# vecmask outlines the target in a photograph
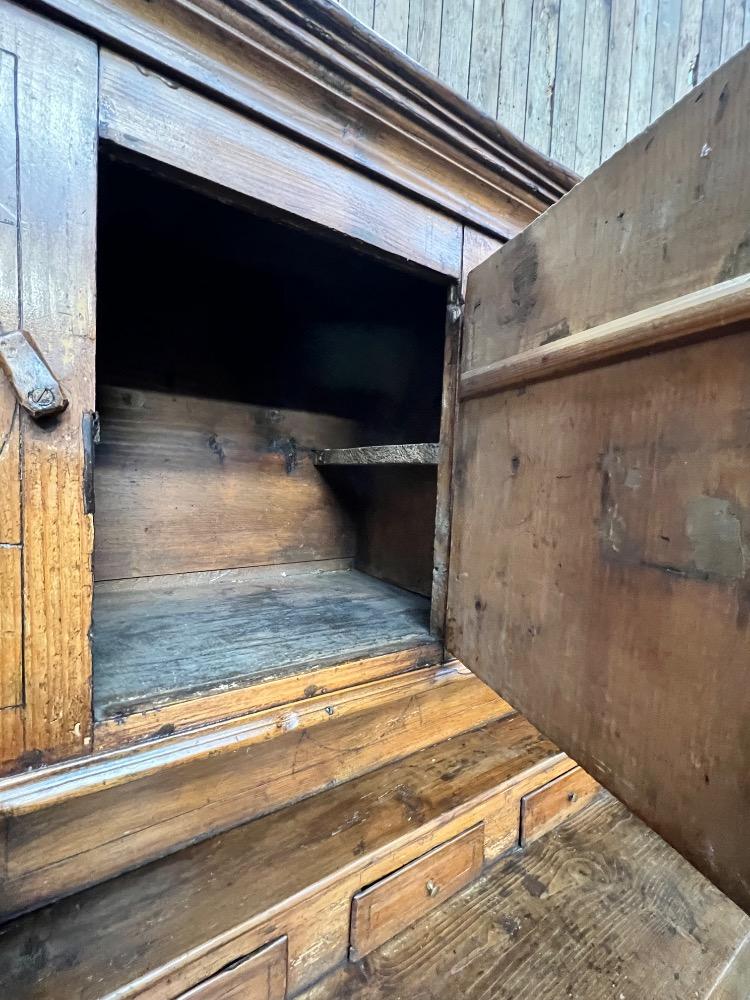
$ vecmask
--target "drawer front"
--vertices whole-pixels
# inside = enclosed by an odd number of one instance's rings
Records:
[[[350,944],[350,960],[356,961],[440,904],[448,897],[472,881],[481,871],[484,855],[484,826],[479,824],[356,894],[352,901]]]
[[[287,984],[287,938],[283,937],[234,962],[181,995],[179,1000],[285,1000]]]
[[[523,797],[521,803],[521,827],[520,836],[521,844],[526,844],[538,838],[582,808],[601,790],[601,786],[586,772],[581,767],[576,767]]]

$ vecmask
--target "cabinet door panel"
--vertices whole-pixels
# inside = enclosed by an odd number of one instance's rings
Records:
[[[747,774],[750,769],[750,377],[750,188],[745,181],[750,144],[750,50],[742,52],[469,276],[466,311],[468,331],[460,381],[446,645],[457,656],[738,901],[750,907]]]

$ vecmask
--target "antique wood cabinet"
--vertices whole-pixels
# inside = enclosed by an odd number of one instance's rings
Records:
[[[431,895],[457,891],[513,842],[531,840],[606,785],[740,905],[748,906],[748,572],[748,320],[747,53],[737,57],[584,182],[525,146],[337,8],[322,1],[53,0],[21,7],[3,1],[0,34],[2,186],[0,353],[0,807],[4,840],[0,955],[25,956],[37,908],[68,895],[37,918],[76,937],[47,960],[55,975],[14,981],[17,996],[286,996],[346,954],[358,959],[432,906]],[[380,802],[375,770],[391,764],[399,810],[327,869],[325,839],[306,841],[317,909],[273,921],[276,888],[260,887],[257,913],[241,892],[204,931],[171,914],[147,919],[166,930],[119,965],[114,952],[79,949],[109,919],[126,935],[172,881],[139,881],[142,866],[230,829],[237,844],[189,863],[239,880],[240,825],[257,819],[250,849],[279,871],[278,846],[321,816],[323,792],[344,811],[347,781]],[[491,762],[455,796],[416,810],[398,768],[454,737]],[[132,870],[118,918],[101,884]],[[494,736],[497,760],[470,742],[482,726]],[[299,811],[283,826],[277,811],[296,802]],[[283,899],[303,891],[287,874]]]

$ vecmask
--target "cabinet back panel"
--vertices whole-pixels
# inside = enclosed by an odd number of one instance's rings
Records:
[[[355,538],[350,518],[310,459],[309,448],[343,446],[356,441],[356,424],[346,419],[152,391],[100,387],[101,442],[96,451],[95,482],[96,503],[95,579],[108,580],[354,556]]]

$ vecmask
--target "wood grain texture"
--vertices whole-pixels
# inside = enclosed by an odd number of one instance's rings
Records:
[[[439,443],[422,443],[418,444],[379,445],[360,447],[324,449],[315,453],[313,460],[316,465],[436,465],[438,461]]]
[[[264,680],[260,684],[182,701],[174,701],[154,709],[103,720],[94,725],[94,751],[119,748],[149,739],[160,739],[175,733],[185,732],[206,724],[247,715],[262,710],[341,690],[346,688],[440,663],[442,658],[442,646],[437,641],[421,646],[316,668],[314,678],[306,671]]]
[[[555,1000],[568,995],[584,1000],[638,996],[670,1000],[746,997],[750,979],[739,969],[743,945],[750,930],[749,919],[613,799],[607,798],[578,814],[525,851],[500,862],[460,894],[358,964],[343,968],[302,994],[300,1000],[394,1000],[399,997],[451,1000],[459,995],[474,1000],[491,996],[495,1000]],[[735,991],[721,993],[733,981]]]
[[[580,810],[588,805],[590,801],[602,791],[601,786],[580,767],[576,767],[523,797],[521,804],[520,836],[519,843],[525,846],[536,840]]]
[[[68,402],[59,384],[27,333],[20,330],[0,333],[0,366],[13,390],[20,405],[35,419],[51,416],[60,413],[66,409]]]
[[[23,600],[26,763],[84,751],[89,744],[91,728],[89,631],[91,611],[91,568],[92,524],[83,498],[83,414],[93,409],[94,268],[96,163],[97,46],[36,16],[6,4],[0,26],[0,47],[15,56],[18,159],[19,298],[22,323],[71,398],[67,411],[40,426],[25,415],[21,423],[23,457],[22,476]]]
[[[22,578],[21,572],[22,556],[20,547],[0,545],[0,710],[21,705],[23,698],[23,657]],[[4,755],[6,751],[0,742]]]
[[[282,937],[258,950],[251,955],[238,960],[181,995],[181,1000],[245,1000],[282,1000],[286,997],[287,975],[287,939]]]
[[[103,995],[170,998],[195,981],[181,979],[181,967],[192,966],[199,955],[214,952],[216,963],[232,959],[225,944],[244,933],[243,948],[259,947],[278,934],[282,923],[289,940],[289,991],[291,995],[347,956],[350,900],[355,892],[497,812],[505,814],[509,837],[517,839],[520,797],[570,767],[570,762],[521,718],[513,717],[450,739],[208,841],[0,928],[1,986],[13,997],[56,998],[71,994],[87,1000]],[[35,965],[29,958],[31,942],[44,942],[45,963]]]
[[[460,273],[461,228],[458,223],[313,150],[302,147],[289,138],[153,74],[141,72],[137,66],[106,52],[102,57],[101,79],[100,130],[102,136],[124,147],[305,220],[448,275]]]
[[[96,505],[95,579],[107,580],[350,557],[354,554],[354,527],[327,483],[314,468],[312,448],[350,444],[357,439],[356,424],[340,418],[186,396],[103,386],[97,390],[102,439],[96,450],[95,479]]]
[[[479,875],[484,861],[484,831],[481,825],[464,832],[433,849],[425,855],[362,890],[353,897],[350,936],[349,961],[357,961],[428,913]]]
[[[316,685],[315,669],[430,642],[428,600],[353,570],[315,570],[313,562],[309,572],[285,575],[282,571],[269,578],[175,585],[167,578],[161,589],[96,588],[94,606],[94,712],[97,720],[150,710],[170,702],[270,681],[308,671],[310,684]]]
[[[14,779],[4,787],[1,804],[7,825],[6,874],[3,898],[4,913],[16,912],[112,876],[315,793],[450,736],[508,714],[510,707],[467,671],[455,666],[429,668],[285,705],[241,719],[91,759],[88,768],[62,765],[31,780]]]
[[[749,580],[745,413],[750,406],[747,323],[738,322],[724,338],[696,342],[545,382],[462,402],[454,501],[447,648],[496,689],[736,900],[748,907],[750,879],[742,818],[750,706],[742,680],[748,656],[747,591]],[[466,314],[474,317],[473,353],[488,359],[564,338],[631,310],[744,274],[748,268],[744,173],[750,139],[743,114],[750,86],[750,54],[742,53],[681,102],[545,216],[472,273]],[[574,263],[568,251],[572,239],[577,247]]]
[[[477,369],[466,371],[460,378],[460,398],[467,399],[559,376],[582,368],[615,361],[630,353],[657,348],[697,333],[717,333],[735,328],[737,323],[750,318],[750,274],[743,275],[693,291],[676,298],[578,333],[572,333],[560,339]]]

